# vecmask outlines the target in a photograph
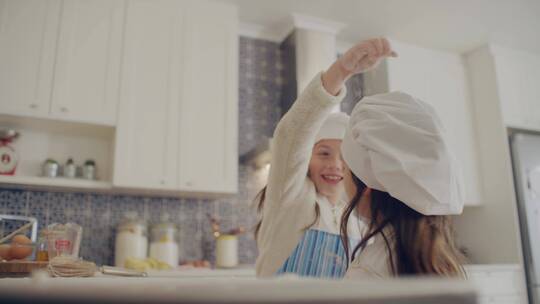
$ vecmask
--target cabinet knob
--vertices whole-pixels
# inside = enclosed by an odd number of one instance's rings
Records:
[[[38,108],[38,104],[33,103],[28,106],[32,109],[34,109]]]
[[[185,185],[191,187],[193,184],[191,181],[188,181],[184,184],[187,184]]]
[[[69,112],[68,108],[64,107],[62,107],[60,108],[61,112],[65,113]]]
[[[160,180],[160,184],[163,185],[165,185],[165,180]]]

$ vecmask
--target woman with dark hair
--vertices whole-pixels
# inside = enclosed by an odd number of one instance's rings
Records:
[[[341,233],[347,258],[347,277],[364,278],[416,275],[463,276],[462,256],[455,246],[449,215],[461,214],[463,208],[462,185],[459,166],[449,148],[445,130],[438,116],[429,104],[402,92],[392,92],[363,98],[352,111],[341,146],[342,157],[350,170],[344,178],[344,183],[348,196],[352,198],[346,208],[341,223]],[[361,43],[351,48],[333,64],[322,76],[322,86],[328,94],[335,96],[343,91],[344,82],[351,76],[376,66],[380,59],[395,55],[385,39],[376,40],[367,48]],[[358,244],[350,244],[348,225],[352,217],[362,219],[368,228]],[[371,48],[376,50],[375,54],[384,54],[376,57],[365,52]],[[311,110],[317,114],[318,109],[314,106]]]
[[[463,258],[455,245],[449,215],[462,213],[463,204],[459,167],[449,149],[444,128],[431,106],[405,93],[393,92],[363,98],[353,111],[341,146],[344,159],[351,170],[351,175],[345,179],[347,192],[352,198],[343,215],[341,234],[346,240],[348,233],[345,228],[352,214],[364,220],[368,228],[360,243],[350,250],[348,243],[344,243],[347,254],[352,260],[346,277],[357,278],[414,275],[436,275],[452,277],[465,276],[461,265]]]

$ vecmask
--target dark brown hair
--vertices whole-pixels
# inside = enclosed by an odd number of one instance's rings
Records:
[[[384,240],[389,254],[389,261],[393,274],[397,276],[417,274],[438,275],[452,277],[457,277],[465,275],[462,265],[464,259],[462,254],[457,249],[454,243],[454,234],[449,216],[426,216],[414,210],[396,198],[392,197],[389,193],[372,189],[371,193],[369,226],[366,234],[354,248],[351,255],[348,241],[347,226],[350,216],[356,209],[367,186],[352,173],[353,180],[357,189],[357,193],[349,203],[342,216],[341,229],[341,235],[346,255],[352,261],[357,257],[357,253],[366,247],[369,240],[380,233]],[[390,226],[391,230],[385,228]],[[385,234],[390,231],[389,235]]]

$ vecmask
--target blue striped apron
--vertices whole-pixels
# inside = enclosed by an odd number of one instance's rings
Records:
[[[344,248],[339,234],[335,234],[320,230],[312,229],[308,229],[304,234],[302,238],[292,253],[277,272],[277,274],[293,273],[302,276],[325,278],[342,278],[345,274],[346,270],[346,258]],[[352,246],[353,241],[349,242]]]

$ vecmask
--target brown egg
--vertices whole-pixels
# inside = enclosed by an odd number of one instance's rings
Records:
[[[16,244],[14,243],[21,244],[30,244],[31,242],[31,240],[27,237],[25,235],[19,234],[20,235],[15,235],[12,239],[12,244]]]
[[[11,253],[10,255],[11,245],[9,244],[4,244],[0,245],[0,259],[11,260]]]
[[[23,235],[17,235],[12,238],[12,243],[10,253],[11,257],[15,259],[24,259],[27,257],[32,254],[33,248],[31,244],[31,240],[25,236]]]

